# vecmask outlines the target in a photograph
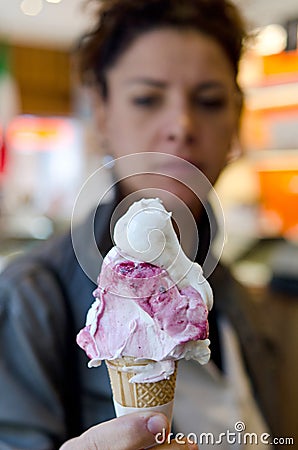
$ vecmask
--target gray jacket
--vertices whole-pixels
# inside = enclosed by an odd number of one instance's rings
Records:
[[[90,306],[95,285],[85,274],[78,263],[73,250],[70,233],[49,241],[33,252],[15,261],[1,274],[0,281],[0,450],[10,449],[52,450],[58,448],[65,440],[78,435],[84,430],[97,423],[112,418],[114,414],[108,377],[104,364],[98,369],[87,369],[87,356],[77,345],[75,339],[77,333],[84,325],[86,313]],[[238,334],[249,370],[258,394],[258,382],[253,364],[264,355],[260,337],[250,321],[245,293],[224,267],[219,264],[209,280],[214,291],[216,305],[213,314],[227,314]],[[104,256],[112,246],[108,226],[114,205],[102,205],[97,212],[95,230],[100,251]],[[90,216],[86,222],[77,228],[78,236],[82,235],[82,243],[91,220]],[[216,327],[210,327],[211,342],[216,343]],[[211,349],[220,364],[219,349],[213,350],[211,343]],[[94,270],[98,273],[100,269],[100,262],[96,261]],[[86,254],[89,251],[86,243]]]

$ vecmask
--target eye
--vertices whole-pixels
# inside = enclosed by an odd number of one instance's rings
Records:
[[[160,97],[155,95],[143,95],[141,96],[137,96],[132,99],[132,103],[137,106],[142,107],[154,107],[159,105],[161,101]]]
[[[222,97],[223,96],[219,97],[215,96],[217,97],[196,97],[194,100],[195,105],[199,108],[200,108],[212,111],[213,110],[215,111],[223,108],[227,105],[227,101],[226,98]]]

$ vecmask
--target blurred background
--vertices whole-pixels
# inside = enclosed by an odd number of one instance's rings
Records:
[[[83,0],[0,0],[0,138],[1,146],[0,169],[0,198],[1,240],[25,240],[45,239],[57,229],[68,225],[75,197],[85,179],[102,161],[102,154],[95,136],[90,118],[90,107],[88,96],[76,83],[73,67],[72,52],[78,38],[92,23],[92,7]],[[245,93],[246,103],[243,120],[241,143],[245,155],[228,168],[216,186],[225,210],[227,229],[227,241],[223,257],[231,264],[260,241],[287,240],[293,248],[298,240],[298,54],[297,46],[298,6],[297,0],[235,0],[242,9],[251,30],[256,36],[242,62],[239,81]],[[266,282],[270,276],[268,269],[259,262],[257,276],[252,265],[250,271],[237,266],[238,276],[251,277],[249,281],[257,284]],[[90,204],[97,200],[95,192]]]
[[[73,67],[72,52],[78,38],[92,23],[92,5],[84,0],[0,0],[0,181],[1,261],[13,252],[11,245],[17,249],[38,239],[45,239],[58,229],[68,226],[74,201],[82,184],[91,172],[102,163],[102,156],[90,118],[90,106],[88,96],[76,83]],[[228,167],[218,183],[217,189],[225,211],[227,230],[227,240],[223,257],[230,263],[236,262],[235,271],[244,281],[259,285],[267,282],[271,275],[268,260],[264,261],[264,252],[258,261],[239,260],[256,246],[270,253],[272,241],[289,243],[290,252],[297,247],[298,235],[298,54],[297,46],[298,4],[296,0],[234,0],[242,9],[251,30],[256,35],[242,62],[239,81],[245,93],[246,99],[242,130],[241,145],[245,155]],[[96,191],[89,204],[96,201]],[[294,266],[291,259],[288,270]]]
[[[228,166],[216,186],[225,212],[227,237],[222,259],[232,267],[235,276],[249,287],[261,311],[270,311],[262,321],[270,347],[272,334],[278,333],[287,346],[280,355],[282,370],[276,377],[288,376],[289,392],[282,392],[278,406],[280,414],[276,414],[268,398],[268,411],[272,408],[272,418],[283,433],[294,430],[297,417],[297,401],[294,412],[287,399],[297,398],[297,379],[293,367],[293,351],[296,355],[298,312],[298,119],[298,0],[234,0],[242,9],[250,28],[256,35],[242,62],[239,80],[246,97],[241,139],[242,157]],[[72,53],[76,40],[92,23],[92,8],[86,6],[84,0],[0,0],[0,270],[12,258],[55,233],[68,227],[75,199],[84,181],[102,162],[103,155],[97,141],[90,118],[90,103],[87,93],[79,87],[74,75]],[[90,198],[83,215],[98,198],[96,192]],[[107,173],[103,178],[103,183],[109,182]]]

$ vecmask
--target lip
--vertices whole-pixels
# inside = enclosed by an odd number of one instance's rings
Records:
[[[178,176],[186,176],[191,177],[198,176],[198,172],[202,172],[202,168],[197,165],[199,164],[195,164],[191,161],[184,160],[184,161],[170,162],[166,164],[158,165],[154,165],[153,170],[158,173],[171,176],[177,175]]]

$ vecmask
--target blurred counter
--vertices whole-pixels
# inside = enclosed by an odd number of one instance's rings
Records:
[[[270,359],[270,371],[264,375],[262,361],[259,361],[258,368],[254,376],[257,380],[257,389],[262,398],[268,422],[276,437],[295,437],[297,447],[298,389],[298,296],[298,244],[282,239],[261,239],[252,245],[240,256],[232,262],[231,267],[236,278],[248,288],[253,305],[249,310],[251,318],[260,332],[263,343]]]
[[[266,379],[262,378],[261,373],[257,373],[259,389],[261,390],[265,407],[265,413],[276,437],[294,437],[297,443],[298,393],[298,365],[297,354],[298,332],[298,294],[293,294],[278,292],[266,287],[265,288],[253,289],[249,290],[255,303],[255,315],[254,320],[262,329],[263,334],[262,338],[265,342],[269,353],[271,356],[271,372]]]

